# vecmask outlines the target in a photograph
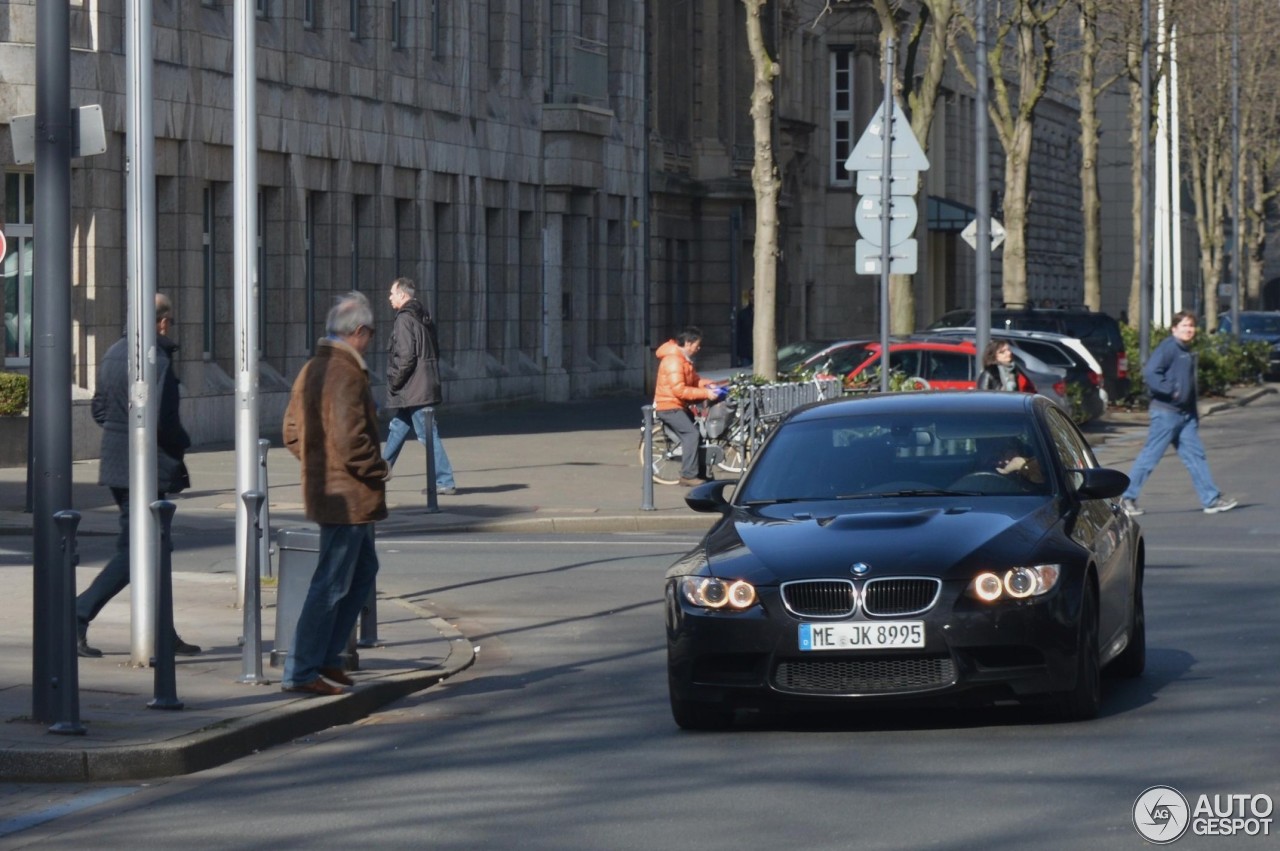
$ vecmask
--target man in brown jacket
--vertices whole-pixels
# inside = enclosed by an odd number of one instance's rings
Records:
[[[372,310],[366,297],[354,292],[339,299],[327,316],[327,337],[319,341],[316,353],[305,365],[295,381],[283,423],[284,445],[302,462],[301,480],[306,516],[321,526],[318,561],[287,658],[282,685],[284,690],[326,695],[339,694],[353,682],[341,668],[340,658],[361,610],[371,594],[379,566],[374,543],[374,522],[386,518],[385,483],[391,470],[381,456],[376,412],[364,357],[374,335]]]

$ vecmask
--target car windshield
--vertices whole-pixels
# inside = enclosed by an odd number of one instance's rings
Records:
[[[1240,316],[1240,322],[1243,333],[1247,335],[1280,335],[1280,314],[1270,315]]]
[[[991,417],[956,412],[928,421],[845,416],[785,423],[762,451],[735,498],[737,504],[756,505],[781,502],[965,495],[975,496],[1049,493],[1050,483],[1043,449],[1023,417],[992,422]]]
[[[782,372],[789,372],[802,364],[813,355],[832,345],[832,341],[815,341],[811,340],[794,342],[781,347],[777,354],[777,371]]]

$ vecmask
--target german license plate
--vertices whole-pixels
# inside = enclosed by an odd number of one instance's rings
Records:
[[[805,623],[799,624],[799,648],[803,651],[920,648],[925,646],[923,621],[811,624]]]

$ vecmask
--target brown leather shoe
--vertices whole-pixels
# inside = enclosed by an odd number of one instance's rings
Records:
[[[329,680],[344,686],[353,686],[354,682],[344,671],[339,668],[331,667],[320,667],[319,671],[322,677]]]
[[[698,477],[693,477],[687,478],[683,476],[679,478],[679,485],[689,487],[705,484],[709,479]]]
[[[282,688],[282,690],[288,692],[297,692],[328,696],[334,695],[338,695],[346,693],[345,689],[334,685],[321,678],[318,678],[310,682]]]

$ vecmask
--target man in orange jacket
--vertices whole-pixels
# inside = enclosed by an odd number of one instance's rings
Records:
[[[657,417],[679,435],[681,443],[682,466],[679,484],[688,487],[706,482],[700,471],[699,433],[689,409],[691,403],[704,400],[719,401],[727,396],[727,389],[700,377],[694,368],[692,358],[700,351],[702,340],[701,330],[692,326],[684,329],[677,336],[658,347],[656,354],[660,361],[655,388],[654,407]]]

